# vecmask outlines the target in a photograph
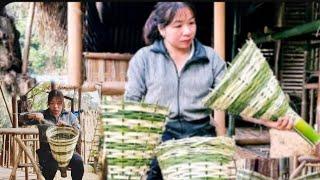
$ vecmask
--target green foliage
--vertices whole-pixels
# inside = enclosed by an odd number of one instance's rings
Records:
[[[8,104],[9,110],[11,106],[11,99],[9,95],[6,91],[3,91],[4,95],[4,97],[3,97],[1,93],[0,96],[0,128],[5,127],[11,127],[11,124],[9,115],[7,110],[5,104],[4,98],[5,98],[5,99]],[[0,84],[1,86],[1,82]],[[3,87],[2,89],[4,89]]]
[[[32,74],[39,74],[37,75],[46,74],[56,74],[54,75],[65,73],[65,69],[66,59],[64,51],[64,47],[59,47],[49,48],[41,44],[40,41],[38,32],[36,32],[34,27],[37,25],[34,21],[33,25],[32,36],[30,43],[29,58],[29,62],[28,71]],[[20,37],[19,41],[22,50],[24,47],[24,43],[26,27],[28,12],[28,3],[10,3],[6,8],[9,15],[14,16],[14,21],[17,29],[20,33]],[[34,16],[37,16],[36,12]]]
[[[48,83],[43,83],[37,86],[29,92],[28,96],[28,100],[30,101],[31,106],[31,110],[33,111],[37,111],[48,108],[47,107],[47,95],[49,95],[45,92],[49,91],[50,87],[50,84]]]

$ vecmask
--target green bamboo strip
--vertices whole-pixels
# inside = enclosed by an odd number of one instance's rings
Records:
[[[154,133],[158,134],[162,133],[162,129],[155,128],[151,128],[138,126],[129,127],[125,126],[107,126],[103,129],[106,131],[115,132],[119,132],[123,133],[128,132],[135,132],[150,133]]]
[[[308,124],[302,119],[300,118],[301,119],[296,119],[294,123],[294,127],[297,131],[299,133],[309,141],[313,144],[316,144],[320,142],[320,138],[319,136],[312,127]]]

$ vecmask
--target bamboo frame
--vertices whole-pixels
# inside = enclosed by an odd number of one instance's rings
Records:
[[[81,73],[82,65],[82,19],[81,2],[68,2],[68,56],[68,76],[69,84],[76,87],[80,87],[82,84],[82,71]]]
[[[33,157],[31,152],[24,144],[20,138],[16,137],[14,137],[15,141],[18,143],[21,150],[19,150],[17,158],[15,160],[13,168],[9,180],[15,179],[16,175],[16,171],[20,160],[21,155],[23,150],[31,161],[32,165],[33,166],[35,170],[37,175],[37,179],[40,180],[44,180],[44,177],[43,177],[39,168],[37,165],[37,164]]]

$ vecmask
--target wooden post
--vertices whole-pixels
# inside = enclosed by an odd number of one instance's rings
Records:
[[[80,87],[81,86],[83,82],[82,77],[82,19],[81,2],[68,2],[68,76],[69,84],[76,87]]]
[[[22,67],[22,73],[25,74],[27,73],[28,65],[28,58],[29,54],[30,44],[32,29],[33,20],[35,7],[35,2],[29,2],[29,6],[28,19],[27,25],[25,33],[25,42],[22,57],[23,64]]]
[[[18,128],[18,120],[17,111],[18,113],[17,108],[17,97],[18,96],[14,95],[12,97],[12,112],[13,122],[12,127],[14,128]],[[16,147],[16,142],[14,141],[12,141],[12,152],[11,156],[8,156],[11,158],[11,162],[14,162],[14,158],[16,157],[17,148],[16,150],[17,145]],[[13,138],[16,136],[14,135],[11,137]]]
[[[275,51],[274,55],[275,63],[274,71],[275,75],[277,78],[278,80],[279,78],[279,60],[281,45],[281,40],[277,40],[275,43]],[[285,7],[285,3],[283,2],[282,1],[278,11],[277,23],[276,26],[278,27],[282,27],[283,25],[283,20],[282,22]]]
[[[219,55],[222,59],[225,59],[225,2],[214,2],[214,42],[213,46],[215,50]]]
[[[225,59],[225,2],[214,2],[214,46],[213,46],[215,50],[222,59]],[[224,111],[220,111],[214,110],[214,115],[215,121],[218,120],[220,121],[222,128],[225,128],[225,113]],[[223,132],[219,132],[218,127],[217,129],[217,135],[222,135]]]

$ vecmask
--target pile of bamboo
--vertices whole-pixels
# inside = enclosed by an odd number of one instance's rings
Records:
[[[288,98],[286,96],[283,92],[277,80],[260,50],[252,40],[248,40],[237,55],[232,62],[231,66],[227,71],[220,84],[216,87],[213,90],[204,100],[205,105],[213,109],[228,110],[230,113],[239,115],[246,117],[253,117],[258,119],[277,120],[278,117],[285,116],[291,116],[294,120],[294,129],[309,142],[314,145],[320,142],[320,136],[289,106]]]
[[[233,139],[226,137],[219,136],[221,137],[196,137],[186,138],[178,140],[170,140],[163,143],[156,148],[157,159],[158,159],[162,174],[164,179],[169,180],[176,179],[174,180],[201,179],[234,179],[236,172],[235,168],[235,164],[233,160],[233,156],[235,152],[235,143]]]
[[[108,101],[103,103],[102,107],[102,120],[104,124],[104,134],[103,153],[106,157],[108,174],[107,175],[107,179],[141,179],[149,168],[151,160],[154,156],[154,149],[160,142],[160,138],[163,131],[166,116],[168,113],[168,109],[157,105],[134,102],[116,102]]]

